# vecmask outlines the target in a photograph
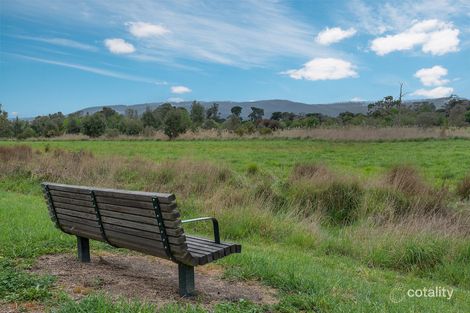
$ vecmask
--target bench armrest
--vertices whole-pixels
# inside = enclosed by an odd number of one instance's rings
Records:
[[[219,225],[217,219],[213,217],[200,217],[202,218],[197,218],[185,220],[180,221],[183,223],[186,223],[197,222],[201,221],[212,220],[214,235],[215,243],[220,244],[220,243]]]

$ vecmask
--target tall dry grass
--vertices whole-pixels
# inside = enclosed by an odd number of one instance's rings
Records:
[[[277,130],[268,134],[264,134],[257,132],[240,136],[233,132],[226,130],[213,129],[207,130],[202,129],[194,132],[190,131],[180,135],[176,140],[224,140],[247,139],[267,139],[271,138],[286,139],[306,139],[327,140],[350,141],[368,141],[411,140],[439,139],[454,138],[470,138],[470,128],[453,128],[445,129],[437,127],[426,128],[412,127],[385,127],[383,128],[352,126],[348,127],[298,128]],[[154,131],[144,135],[133,136],[123,135],[119,135],[110,137],[105,135],[97,138],[90,138],[82,134],[76,135],[66,134],[61,136],[50,138],[45,138],[41,137],[27,139],[30,140],[71,141],[75,140],[79,141],[86,140],[152,140],[165,141],[170,139],[161,131]]]
[[[218,217],[223,225],[224,236],[228,239],[248,239],[278,242],[332,254],[348,255],[370,265],[409,271],[417,270],[430,273],[447,262],[452,265],[439,272],[443,280],[458,284],[470,284],[470,277],[466,277],[462,262],[470,261],[468,246],[470,239],[470,205],[466,204],[459,211],[450,208],[452,195],[446,191],[446,197],[438,196],[439,191],[428,184],[415,169],[404,166],[398,166],[391,169],[381,177],[370,182],[336,172],[321,164],[297,164],[287,179],[281,180],[261,171],[250,174],[239,174],[222,165],[206,161],[182,160],[169,160],[157,163],[146,159],[96,156],[86,151],[74,152],[52,148],[46,152],[23,147],[17,150],[1,150],[2,155],[9,155],[0,164],[0,181],[14,180],[7,188],[22,188],[25,180],[40,194],[39,182],[44,181],[135,190],[172,192],[176,194],[184,218],[205,214]],[[461,278],[454,282],[455,275]],[[202,231],[210,231],[203,226]]]

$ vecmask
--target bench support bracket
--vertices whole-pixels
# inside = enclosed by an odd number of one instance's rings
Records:
[[[90,255],[89,240],[90,239],[78,236],[77,237],[77,241],[78,257],[80,262],[82,262],[86,263],[90,262]]]
[[[185,297],[191,296],[195,295],[195,287],[194,272],[194,268],[193,266],[185,265],[187,264],[178,263],[179,285],[179,292],[180,296]]]

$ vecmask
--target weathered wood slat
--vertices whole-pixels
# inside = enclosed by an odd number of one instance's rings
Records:
[[[72,199],[79,200],[91,201],[91,194],[84,194],[69,192],[54,190],[50,190],[50,192],[53,197],[56,196]]]
[[[140,201],[134,200],[120,199],[108,197],[96,196],[96,199],[98,203],[104,203],[118,205],[132,207],[146,209],[153,209],[153,206],[151,198],[148,198],[147,201]]]
[[[231,246],[224,245],[220,244],[217,244],[213,242],[209,242],[198,240],[196,240],[198,239],[193,237],[191,238],[187,238],[187,242],[188,244],[197,243],[204,244],[204,245],[213,247],[222,251],[223,251],[225,257],[226,256],[235,252],[235,249],[231,250]]]
[[[91,198],[87,201],[61,197],[57,196],[53,196],[52,199],[53,197],[54,204],[59,203],[71,204],[74,205],[88,207],[93,207],[93,204]]]
[[[102,223],[106,231],[110,230],[120,232],[126,234],[149,239],[161,241],[161,237],[159,233],[157,232],[149,232],[147,231],[130,228],[128,228],[116,225],[106,223]],[[185,243],[185,235],[178,237],[168,237],[170,244],[180,245],[184,243]]]
[[[64,225],[62,226],[64,230],[64,231],[68,233],[73,235],[77,235],[83,237],[96,240],[98,241],[102,241],[102,239],[101,235],[96,233],[90,232],[81,228],[79,228],[72,226],[68,225]]]
[[[109,197],[110,198],[123,199],[139,201],[147,201],[152,199],[156,195],[160,203],[172,203],[176,198],[174,194],[166,193],[155,193],[145,192],[120,190],[106,189],[94,189],[97,196]]]
[[[73,211],[86,213],[95,214],[95,209],[92,207],[87,207],[74,205],[66,203],[62,203],[58,202],[59,203],[55,203],[55,206],[60,208],[69,210]]]
[[[209,253],[213,256],[214,260],[221,258],[225,256],[225,253],[224,248],[210,246],[203,243],[195,242],[187,242],[188,248],[189,249],[193,249],[201,252],[202,253]]]
[[[96,220],[94,221],[86,219],[75,217],[58,213],[57,215],[59,219],[59,222],[62,223],[62,220],[66,220],[70,222],[74,222],[85,225],[95,227],[99,227],[98,223]]]
[[[149,225],[158,225],[158,223],[156,217],[146,217],[142,216],[123,213],[121,213],[113,211],[103,210],[105,209],[100,208],[100,214],[103,216],[118,218],[123,220],[136,222]],[[181,222],[179,221],[164,221],[165,227],[168,228],[180,228],[181,226]]]
[[[145,209],[136,207],[110,204],[104,203],[99,203],[99,207],[102,209],[106,209],[112,211],[131,214],[151,217],[155,217],[155,211],[153,208],[149,209]],[[167,205],[161,205],[162,211],[162,215],[165,220],[174,220],[179,218],[180,216],[179,212],[176,209],[176,204],[173,204]]]
[[[88,213],[77,211],[65,209],[58,206],[56,206],[56,211],[58,214],[62,214],[75,217],[89,220],[93,221],[97,221],[97,219],[95,213]]]
[[[150,225],[128,221],[118,219],[105,216],[102,216],[102,222],[122,226],[130,228],[146,230],[147,231],[159,231],[159,227],[158,226]],[[167,228],[166,231],[168,236],[173,236],[177,237],[183,235],[183,231],[182,228]]]

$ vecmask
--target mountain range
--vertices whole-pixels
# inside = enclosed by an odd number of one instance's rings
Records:
[[[310,104],[285,100],[274,99],[270,100],[266,100],[239,102],[229,101],[199,101],[206,109],[214,103],[218,103],[220,115],[224,118],[231,114],[230,109],[235,106],[243,107],[241,117],[246,118],[251,111],[251,107],[255,107],[264,109],[265,117],[270,117],[272,113],[277,111],[284,112],[290,112],[298,114],[315,113],[320,113],[331,116],[337,116],[339,113],[347,111],[354,113],[367,113],[367,105],[373,101],[340,102],[325,104]],[[128,105],[110,105],[90,107],[85,108],[76,112],[83,115],[92,114],[99,111],[104,107],[108,107],[113,109],[123,115],[127,109],[131,109],[136,110],[139,115],[143,113],[147,108],[153,110],[160,105],[166,102],[158,102]],[[451,98],[447,97],[446,98],[426,99],[405,101],[405,104],[411,105],[411,104],[425,101],[433,103],[438,108],[443,106]],[[183,107],[189,110],[193,101],[175,102],[168,101],[173,105],[177,107]]]

